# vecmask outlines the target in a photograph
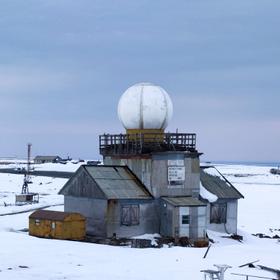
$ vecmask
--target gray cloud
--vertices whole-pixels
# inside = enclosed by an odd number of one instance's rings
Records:
[[[279,102],[280,39],[278,35],[280,1],[275,0],[223,1],[182,0],[178,1],[150,1],[52,0],[48,1],[40,0],[7,0],[1,2],[0,17],[0,122],[4,136],[0,141],[0,155],[25,155],[25,142],[30,141],[34,143],[34,152],[68,154],[78,157],[98,157],[98,134],[105,132],[123,132],[116,115],[116,108],[119,97],[127,87],[140,81],[151,81],[164,87],[171,94],[176,112],[168,129],[173,130],[178,128],[182,131],[193,131],[198,133],[200,148],[208,159],[243,160],[279,160],[279,146],[274,139],[279,139],[280,121]],[[259,149],[266,140],[267,149]]]

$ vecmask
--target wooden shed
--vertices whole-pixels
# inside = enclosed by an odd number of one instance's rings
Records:
[[[63,212],[55,211],[43,210],[39,210],[32,213],[29,217],[29,234],[33,236],[41,237],[46,238],[63,239],[68,240],[81,240],[85,239],[86,231],[86,221],[85,217],[78,213]]]
[[[64,195],[64,209],[68,212],[77,212],[82,214],[86,217],[87,225],[87,233],[96,237],[109,238],[114,236],[128,238],[134,236],[138,236],[147,233],[155,233],[158,229],[158,214],[155,202],[152,195],[146,187],[127,166],[120,166],[112,165],[104,166],[82,165],[58,193]]]

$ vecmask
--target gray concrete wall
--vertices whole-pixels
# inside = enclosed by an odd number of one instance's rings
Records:
[[[64,210],[67,212],[78,212],[86,217],[86,229],[87,233],[92,235],[99,236],[106,236],[106,224],[107,204],[107,200],[101,199],[92,199],[80,197],[64,196]]]
[[[155,197],[168,196],[191,196],[198,197],[199,193],[200,180],[199,165],[199,159],[190,157],[187,153],[174,153],[168,152],[170,153],[163,153],[153,156],[152,167],[152,173],[151,182],[153,193]],[[185,180],[183,184],[178,186],[173,186],[169,185],[168,178],[168,160],[184,160],[185,168]]]
[[[151,187],[151,167],[152,159],[150,158],[141,158],[137,157],[133,158],[122,158],[124,159],[119,158],[105,157],[104,160],[104,164],[107,165],[125,165],[129,167],[134,173],[143,183],[149,190],[151,192],[152,192]]]
[[[159,212],[155,200],[148,201],[128,200],[112,200],[108,203],[107,226],[107,237],[112,237],[115,232],[117,237],[130,237],[142,235],[148,233],[159,233]],[[127,205],[130,204],[139,204],[140,208],[140,220],[139,225],[135,225],[129,226],[121,225],[121,209],[122,205]]]
[[[158,198],[162,196],[192,196],[197,197],[199,196],[200,180],[200,170],[199,166],[200,164],[198,156],[184,152],[165,152],[161,153],[153,154],[151,158],[140,158],[138,157],[126,159],[122,159],[109,157],[104,157],[104,164],[113,165],[127,165],[138,177],[146,186],[155,197]],[[179,186],[170,186],[168,180],[168,160],[183,160],[185,165],[185,180],[183,184]]]
[[[163,201],[161,201],[160,204],[160,233],[162,236],[169,237],[173,237],[175,236],[175,232],[174,219],[176,215],[174,212],[174,210],[175,208],[171,205]]]
[[[207,229],[219,232],[227,232],[232,234],[236,234],[237,232],[237,225],[238,205],[238,200],[219,200],[219,202],[223,203],[227,202],[227,220],[226,224],[220,224],[210,223],[210,204],[207,205]]]
[[[130,237],[140,235],[147,233],[159,233],[159,212],[155,200],[146,201],[132,200],[112,200],[108,201],[103,199],[92,199],[80,197],[64,196],[64,210],[68,212],[78,212],[86,217],[86,227],[87,233],[95,236],[106,237],[112,237],[115,232],[118,237]],[[121,225],[121,205],[139,204],[140,208],[140,225],[128,226]]]

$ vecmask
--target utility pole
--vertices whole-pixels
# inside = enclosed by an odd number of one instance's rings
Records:
[[[33,144],[29,143],[27,145],[28,150],[27,153],[27,167],[26,171],[24,175],[24,180],[22,188],[22,194],[28,194],[29,192],[28,184],[31,182],[30,174],[31,168],[31,149],[32,145]]]

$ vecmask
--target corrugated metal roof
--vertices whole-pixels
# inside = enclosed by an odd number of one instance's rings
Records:
[[[204,169],[201,169],[200,179],[202,184],[204,188],[215,195],[220,199],[239,199],[244,197],[218,170],[216,170],[219,174],[219,176],[215,176],[207,173],[208,172],[203,170],[207,168],[202,168]],[[211,167],[209,168],[213,168],[215,167]]]
[[[132,179],[132,178],[131,174],[128,173],[126,168],[123,166],[95,166],[85,165],[86,170],[88,171],[91,176],[95,179],[108,179],[112,180],[121,179],[128,179],[128,180]]]
[[[35,219],[51,220],[56,221],[63,221],[70,215],[74,213],[66,212],[55,211],[45,210],[38,210],[34,212],[28,218]],[[75,213],[73,214],[77,214],[79,213]],[[79,214],[81,217],[81,218],[83,217]]]
[[[193,207],[206,206],[206,204],[198,199],[188,196],[184,197],[163,197],[162,199],[167,202],[173,205],[174,206],[188,206]]]
[[[108,199],[151,199],[152,197],[148,190],[146,188],[126,166],[84,166],[84,167]]]

